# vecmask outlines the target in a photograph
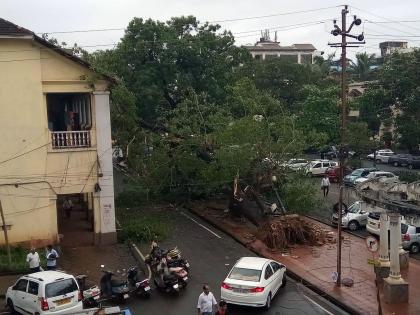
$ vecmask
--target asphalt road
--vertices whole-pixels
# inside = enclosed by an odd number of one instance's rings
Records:
[[[237,259],[244,256],[256,256],[253,253],[223,233],[186,211],[174,211],[172,223],[174,227],[171,239],[159,245],[163,248],[169,248],[176,245],[182,251],[182,255],[188,259],[191,265],[190,283],[186,289],[177,296],[173,296],[154,290],[150,300],[130,300],[127,305],[134,314],[175,315],[196,314],[197,300],[203,284],[208,283],[217,300],[220,300],[220,285]],[[289,278],[287,286],[279,291],[273,301],[272,308],[268,311],[251,308],[229,306],[230,314],[235,315],[255,314],[282,315],[296,315],[300,314],[304,315],[337,314],[347,314],[313,292]]]

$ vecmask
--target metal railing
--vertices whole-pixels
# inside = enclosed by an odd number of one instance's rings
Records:
[[[51,132],[52,142],[52,148],[55,149],[80,148],[83,147],[90,147],[91,145],[90,130],[84,130],[82,131],[57,131]]]

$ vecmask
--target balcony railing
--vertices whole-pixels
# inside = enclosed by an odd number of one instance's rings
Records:
[[[52,149],[58,149],[77,148],[90,147],[91,145],[90,130],[84,130],[82,131],[59,131],[51,132],[52,140]]]

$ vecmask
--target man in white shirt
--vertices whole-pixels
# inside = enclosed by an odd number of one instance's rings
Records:
[[[330,183],[329,179],[327,174],[325,174],[323,179],[322,180],[321,184],[321,188],[323,191],[324,197],[328,196]]]
[[[48,245],[47,248],[46,252],[47,266],[47,270],[55,270],[57,267],[57,259],[59,256],[56,250],[54,249],[53,249],[52,245]]]
[[[28,262],[30,270],[30,273],[40,272],[40,261],[39,256],[35,249],[35,248],[32,247],[30,253],[28,253],[26,260]]]
[[[197,309],[198,311],[198,315],[212,315],[213,313],[213,306],[217,306],[217,302],[213,295],[210,291],[208,285],[204,285],[203,288],[203,293],[201,293],[198,299]]]

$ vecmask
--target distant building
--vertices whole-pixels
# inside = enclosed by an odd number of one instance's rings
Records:
[[[266,32],[262,35],[259,41],[254,45],[248,45],[242,46],[249,50],[253,57],[253,58],[265,60],[265,59],[278,57],[281,59],[288,60],[300,64],[313,64],[313,59],[316,49],[312,44],[294,44],[290,46],[281,46],[277,39],[276,35],[274,42],[270,39],[268,31],[264,31]]]
[[[408,43],[403,41],[387,41],[385,42],[381,42],[379,45],[381,52],[381,57],[383,58],[390,55],[395,52],[401,52],[403,53],[412,51],[412,48],[408,48]]]

